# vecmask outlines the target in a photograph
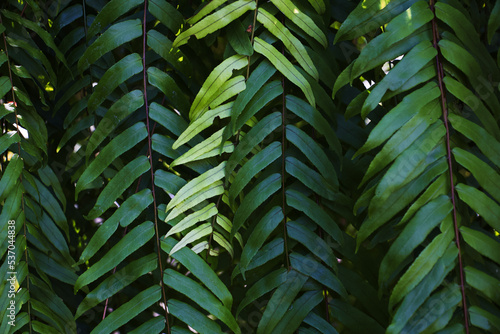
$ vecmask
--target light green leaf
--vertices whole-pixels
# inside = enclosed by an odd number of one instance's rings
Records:
[[[472,287],[478,290],[498,305],[500,305],[500,281],[497,279],[471,266],[464,267],[466,278],[466,282]]]
[[[134,20],[129,20],[117,23],[109,28],[93,43],[87,48],[78,62],[78,70],[80,73],[87,69],[90,65],[94,63],[101,57],[108,52],[123,44],[132,40],[142,35],[142,23],[140,19],[136,19]]]
[[[191,25],[194,24],[226,2],[228,0],[212,0],[204,5],[196,14],[189,18],[186,22]]]
[[[115,88],[134,75],[141,72],[143,69],[141,57],[136,52],[123,58],[108,69],[99,81],[88,101],[88,108],[90,112],[95,111],[100,104],[112,93]]]
[[[188,39],[194,34],[198,40],[209,34],[219,30],[235,20],[249,10],[254,10],[256,7],[256,3],[252,0],[239,0],[229,5],[206,17],[187,30],[181,33],[175,40],[173,44],[174,47],[178,47],[187,43]]]
[[[303,45],[280,21],[270,13],[261,7],[258,10],[257,20],[267,29],[281,41],[291,54],[308,74],[309,74],[316,80],[320,79],[316,68]]]
[[[495,315],[477,306],[473,306],[469,308],[469,312],[471,324],[477,327],[491,332],[496,331],[500,331],[500,321],[497,315]]]
[[[139,122],[124,131],[113,139],[111,141],[100,153],[96,158],[85,170],[79,179],[76,185],[75,196],[77,198],[80,191],[84,190],[93,181],[119,156],[134,146],[147,137],[147,131],[145,125],[141,122]]]
[[[195,224],[201,221],[205,221],[212,217],[218,213],[216,206],[211,202],[210,204],[203,208],[185,217],[172,228],[169,231],[166,235],[166,237],[176,233],[179,233],[189,228]]]
[[[130,300],[113,311],[92,330],[91,334],[104,333],[109,333],[114,331],[123,325],[161,299],[161,287],[157,286],[152,286],[136,295]]]
[[[197,227],[189,232],[174,246],[170,252],[170,255],[172,255],[176,252],[184,247],[188,244],[198,240],[201,238],[206,236],[212,233],[212,228],[211,223],[206,223]]]
[[[224,61],[212,70],[212,71],[206,80],[192,103],[189,115],[190,120],[194,120],[200,117],[208,108],[214,97],[219,91],[219,89],[232,75],[233,70],[238,70],[248,65],[248,58],[242,55],[234,55]]]
[[[254,48],[257,53],[261,54],[269,60],[278,70],[280,72],[303,91],[308,101],[312,106],[316,105],[314,94],[310,85],[306,79],[302,75],[291,63],[290,61],[270,44],[263,40],[255,36],[254,43]]]
[[[83,287],[93,282],[122,262],[127,256],[131,254],[143,245],[153,237],[155,232],[153,223],[149,221],[136,227],[129,232],[109,251],[99,261],[92,265],[89,269],[79,276],[74,286],[75,293]]]
[[[214,109],[210,109],[201,116],[194,121],[190,123],[188,127],[177,139],[171,149],[176,149],[182,145],[188,142],[194,137],[202,131],[212,125],[216,117],[223,119],[228,117],[231,115],[233,104],[233,102],[229,102]]]
[[[287,204],[293,207],[298,210],[303,212],[317,224],[336,241],[341,244],[343,243],[343,237],[342,232],[335,222],[324,209],[321,208],[317,203],[310,199],[300,192],[291,189],[286,191],[286,200]]]
[[[323,32],[306,13],[301,12],[295,5],[291,0],[271,0],[272,3],[288,18],[299,27],[307,34],[312,37],[321,45],[325,48],[327,48],[328,42],[326,36]],[[313,105],[315,103],[310,103]]]

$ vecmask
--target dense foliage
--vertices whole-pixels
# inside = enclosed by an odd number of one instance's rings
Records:
[[[500,65],[500,1],[435,0],[269,0],[173,0],[3,0],[0,6],[0,112],[1,120],[0,242],[0,333],[375,333],[500,333]]]

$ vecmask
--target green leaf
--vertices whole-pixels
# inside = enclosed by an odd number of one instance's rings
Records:
[[[90,138],[86,150],[87,159],[92,154],[97,147],[101,144],[104,139],[109,136],[118,125],[132,113],[144,105],[144,97],[142,92],[138,90],[131,91],[122,97],[110,107]]]
[[[175,218],[182,213],[207,199],[224,193],[223,182],[219,180],[205,187],[198,190],[197,193],[189,197],[185,200],[181,202],[171,210],[165,220],[167,222]]]
[[[122,262],[127,256],[131,254],[151,239],[154,235],[154,223],[147,221],[136,227],[129,232],[109,251],[99,261],[92,265],[89,269],[79,276],[74,286],[75,293],[83,287],[93,282]]]
[[[379,0],[368,0],[358,4],[343,23],[336,35],[334,43],[343,40],[352,40],[371,31],[373,31],[375,22],[377,27],[381,26],[388,22],[393,18],[406,10],[418,0],[408,0],[393,2],[382,2]]]
[[[234,333],[242,333],[236,321],[232,315],[229,309],[225,308],[219,300],[211,293],[204,288],[199,284],[187,277],[171,269],[167,269],[163,277],[164,283],[183,294],[194,301],[204,309],[226,324]]]
[[[306,186],[317,194],[325,198],[330,200],[334,200],[337,198],[336,194],[336,190],[327,182],[325,178],[315,171],[303,163],[299,160],[293,157],[287,157],[285,160],[285,167],[287,172],[291,175],[295,177],[299,180]]]
[[[331,268],[336,268],[337,264],[337,260],[332,250],[327,243],[316,234],[301,223],[293,221],[289,221],[286,225],[287,229],[287,233],[289,237],[299,242],[307,248],[311,253],[315,255]]]
[[[113,204],[132,183],[143,174],[150,169],[149,159],[145,156],[139,156],[124,167],[116,174],[101,192],[98,197],[95,205],[85,218],[91,220],[97,218],[113,205]]]
[[[481,254],[493,260],[498,264],[500,264],[500,243],[497,238],[488,235],[484,232],[472,229],[465,226],[461,226],[460,229],[461,234],[467,244],[473,248]]]
[[[188,39],[194,34],[198,40],[209,34],[219,30],[232,22],[249,10],[254,10],[256,7],[256,3],[252,0],[239,0],[206,17],[187,30],[178,35],[173,44],[174,47],[178,47],[187,43]]]
[[[3,201],[10,193],[16,185],[20,180],[19,178],[24,167],[24,161],[20,158],[18,154],[13,154],[9,161],[6,168],[3,171],[0,182],[0,201]]]
[[[396,272],[407,257],[411,255],[416,248],[421,245],[430,232],[440,223],[442,222],[452,209],[452,205],[449,197],[445,195],[441,195],[421,208],[415,215],[411,221],[407,224],[401,233],[391,245],[389,250],[381,262],[379,272],[379,285],[383,285],[387,283],[390,277]]]
[[[228,309],[231,309],[233,300],[231,294],[227,288],[222,282],[217,275],[203,259],[188,248],[182,248],[173,255],[172,257],[178,261],[197,278],[216,296],[217,296]],[[165,252],[170,253],[173,247],[177,242],[171,238],[167,238],[161,241],[161,247]]]
[[[175,81],[171,76],[155,67],[149,67],[147,71],[148,77],[148,82],[162,91],[165,96],[170,102],[174,107],[183,113],[187,112],[189,108],[189,102],[188,98],[184,93],[178,86]]]
[[[212,217],[218,213],[216,206],[212,202],[210,204],[203,208],[185,217],[172,228],[169,231],[166,235],[166,237],[176,233],[179,233],[191,227],[195,224],[201,221],[205,221]]]
[[[337,330],[328,322],[324,319],[315,313],[311,312],[304,318],[304,322],[309,325],[316,329],[321,333],[338,334]]]
[[[244,279],[245,277],[245,272],[249,264],[270,235],[283,220],[283,213],[280,207],[275,206],[257,223],[246,243],[243,249],[240,259],[240,271]]]
[[[188,304],[178,301],[174,299],[170,299],[167,304],[168,305],[170,314],[179,319],[183,322],[187,324],[199,333],[208,334],[218,334],[222,333],[219,325],[215,322],[211,320],[204,315]]]
[[[483,294],[494,302],[498,305],[500,305],[500,289],[498,288],[500,285],[500,281],[497,279],[471,266],[464,267],[466,278],[466,282],[472,287],[478,290]]]
[[[172,255],[176,252],[184,247],[188,244],[198,240],[201,238],[206,236],[212,233],[212,228],[211,223],[205,223],[195,228],[189,232],[174,246],[170,252],[170,255]]]
[[[91,112],[96,110],[99,106],[114,90],[118,86],[134,75],[141,72],[143,70],[141,57],[136,52],[125,57],[109,68],[99,81],[88,101],[88,108]]]
[[[456,161],[471,172],[475,178],[484,189],[495,199],[500,202],[500,176],[497,171],[493,170],[489,165],[474,155],[460,148],[456,147],[452,151]]]
[[[346,302],[339,299],[332,299],[329,303],[332,309],[331,311],[340,322],[353,333],[360,334],[369,333],[378,334],[382,334],[385,332],[379,323],[352,305]]]
[[[142,22],[138,19],[133,20],[129,20],[117,23],[108,28],[99,38],[87,48],[78,62],[78,70],[80,73],[87,69],[90,65],[94,63],[105,54],[121,45],[134,39],[142,35]]]
[[[488,38],[488,43],[491,44],[492,39],[496,31],[500,26],[500,2],[496,1],[494,6],[489,17],[488,22],[487,34]]]
[[[328,42],[326,36],[320,28],[314,23],[313,19],[306,14],[300,11],[291,0],[271,0],[272,3],[289,19],[295,24],[299,27],[307,34],[312,37],[321,45],[325,48],[327,48]],[[315,104],[311,103],[313,105]]]
[[[133,318],[161,299],[161,287],[157,286],[152,286],[136,295],[129,301],[119,307],[112,312],[92,330],[91,334],[104,333],[108,333],[112,332],[128,322]]]
[[[252,179],[255,176],[266,167],[281,156],[282,150],[281,144],[278,142],[273,142],[255,155],[248,161],[242,167],[235,176],[228,193],[229,200],[233,205],[237,196],[239,196],[242,191]]]
[[[456,187],[457,192],[461,200],[462,200],[467,204],[493,228],[498,231],[500,230],[500,206],[489,197],[479,190],[470,186],[460,183]]]
[[[0,77],[0,97],[3,98],[7,92],[9,92],[11,89],[11,83],[9,77],[5,76],[1,76],[3,77]]]
[[[428,3],[424,1],[418,1],[409,8],[390,21],[384,28],[384,32],[369,42],[362,50],[358,58],[355,60],[350,78],[351,81],[376,66],[382,64],[395,58],[396,57],[387,57],[388,50],[393,49],[397,49],[399,45],[404,44],[411,40],[410,36],[433,18],[433,14],[429,7]],[[344,25],[343,25],[337,35],[341,35]],[[408,23],[411,17],[411,24]],[[407,52],[400,52],[401,55]],[[349,19],[343,24],[347,24]],[[413,49],[413,45],[408,50]]]
[[[287,204],[293,207],[298,210],[303,212],[317,224],[325,231],[335,240],[340,244],[344,243],[343,242],[343,237],[342,232],[333,219],[329,216],[327,212],[323,209],[316,203],[310,199],[300,192],[291,189],[286,191],[286,200]]]
[[[233,102],[231,102],[220,106],[214,109],[209,110],[197,119],[189,124],[187,128],[177,139],[171,149],[176,149],[182,145],[188,142],[194,137],[201,132],[212,125],[216,117],[223,119],[228,117],[231,115],[233,104]]]
[[[500,331],[500,321],[497,316],[477,306],[473,306],[469,308],[469,312],[471,324],[477,327],[491,332],[496,331]]]
[[[484,155],[499,167],[500,167],[500,143],[492,136],[486,132],[483,128],[472,122],[464,118],[454,114],[450,114],[449,119],[453,127],[468,138],[474,141]]]
[[[329,124],[327,120],[323,117],[319,111],[303,101],[303,100],[296,97],[292,95],[287,95],[286,100],[286,105],[287,109],[291,111],[298,116],[310,124],[317,131],[325,137],[331,149],[340,155],[342,151],[341,145],[333,129]]]
[[[307,280],[308,277],[292,269],[286,274],[286,281],[281,284],[276,290],[267,304],[257,329],[257,334],[266,333],[271,333],[285,314]]]
[[[397,283],[392,292],[389,303],[389,308],[391,309],[399,302],[420,282],[425,278],[437,262],[443,255],[454,237],[453,225],[452,220],[449,214],[444,222],[444,231],[432,240],[418,256],[414,262],[410,266]]]
[[[306,291],[304,294],[294,301],[290,308],[277,325],[274,329],[276,333],[284,333],[286,332],[291,333],[297,329],[301,324],[304,319],[308,313],[312,312],[313,308],[317,306],[323,299],[323,291]]]
[[[321,174],[334,188],[338,188],[338,182],[334,167],[322,147],[302,130],[292,125],[286,125],[286,138],[304,153],[314,166],[318,169]]]
[[[148,273],[153,271],[157,268],[158,262],[156,254],[149,254],[137,260],[133,261],[123,268],[107,278],[88,294],[85,297],[78,307],[75,318],[78,318],[86,312],[106,299],[111,297],[119,292],[140,277]]]
[[[235,235],[245,222],[256,209],[273,194],[281,188],[281,175],[277,173],[274,173],[258,183],[245,197],[236,211],[233,221],[233,228],[231,232],[231,238]]]
[[[118,157],[123,153],[127,151],[147,137],[147,131],[145,125],[141,122],[139,122],[124,131],[113,139],[111,141],[100,153],[96,158],[85,170],[79,179],[76,185],[75,198],[78,198],[79,192],[85,189],[93,181]]]
[[[261,7],[258,10],[257,20],[267,29],[281,41],[291,54],[308,74],[309,74],[316,80],[320,79],[316,68],[303,45],[279,20],[270,13]]]
[[[235,55],[225,60],[221,64],[214,68],[206,80],[192,103],[189,115],[190,120],[195,120],[201,116],[208,108],[214,97],[219,91],[219,89],[232,75],[233,70],[238,70],[248,65],[248,58],[242,55]]]
[[[189,59],[178,49],[172,47],[172,42],[165,36],[159,32],[153,29],[150,29],[147,34],[147,43],[149,47],[164,59],[177,70],[187,75],[191,73],[191,66]],[[166,5],[171,6],[171,5],[165,2],[165,8]],[[153,4],[153,1],[150,1],[149,4]],[[157,1],[165,1],[163,0],[155,0]]]
[[[88,29],[87,34],[87,40],[90,40],[93,36],[112,23],[122,15],[126,13],[144,2],[141,0],[135,0],[123,2],[122,0],[110,0],[101,10],[95,18],[91,25]]]
[[[212,0],[204,5],[196,14],[189,18],[186,22],[191,25],[194,24],[213,11],[226,2],[228,0]]]
[[[281,113],[275,112],[268,115],[260,121],[241,139],[234,152],[227,161],[226,170],[226,176],[231,174],[235,168],[248,153],[249,153],[273,131],[282,123]]]
[[[246,29],[239,20],[234,20],[228,27],[226,31],[227,32],[227,36],[229,43],[234,50],[239,54],[247,56],[251,56],[253,53],[253,47],[250,41],[249,35],[246,31]]]
[[[21,141],[21,137],[17,131],[9,131],[5,133],[0,137],[0,154],[2,154],[13,144],[17,143]]]
[[[257,53],[261,54],[269,60],[278,70],[280,72],[303,91],[309,103],[313,106],[316,104],[313,92],[311,86],[298,70],[292,65],[290,61],[275,48],[270,44],[263,40],[255,36],[254,43],[254,48]]]
[[[148,0],[148,10],[151,14],[157,18],[168,28],[174,33],[177,34],[181,27],[184,22],[184,19],[182,15],[173,5],[168,2],[164,0]]]

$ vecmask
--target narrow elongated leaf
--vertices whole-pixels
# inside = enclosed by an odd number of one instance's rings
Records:
[[[145,125],[140,122],[130,127],[112,140],[100,153],[84,172],[79,179],[76,185],[75,198],[77,198],[79,192],[83,190],[104,171],[104,169],[110,165],[114,160],[124,152],[125,152],[147,137],[147,131]]]
[[[280,207],[273,207],[257,224],[251,234],[243,249],[240,260],[240,271],[244,279],[246,269],[253,258],[269,236],[283,219],[283,213]]]
[[[311,75],[316,80],[320,79],[316,68],[303,45],[277,18],[263,8],[259,8],[258,11],[257,19],[267,29],[280,40],[281,40],[290,53],[297,61],[307,73]]]
[[[178,32],[182,25],[184,20],[182,15],[173,5],[168,2],[164,0],[149,0],[148,3],[148,10],[151,14],[157,18],[168,28],[174,33],[178,33]]]
[[[286,200],[287,204],[303,212],[315,222],[334,239],[342,245],[343,240],[343,236],[341,230],[334,221],[320,206],[300,192],[293,190],[286,190]]]
[[[175,317],[179,319],[183,322],[187,324],[199,333],[216,334],[220,334],[221,330],[220,326],[215,322],[211,320],[204,315],[188,304],[178,301],[174,299],[170,299],[167,304],[169,308],[169,312]]]
[[[500,27],[500,2],[496,1],[488,21],[488,32],[487,30],[488,42],[491,44],[492,39],[496,30]]]
[[[111,207],[118,197],[138,178],[143,174],[150,169],[149,159],[145,156],[139,156],[124,167],[115,175],[102,191],[98,197],[95,205],[86,217],[87,220],[95,219],[103,213],[110,207]]]
[[[0,182],[0,200],[5,199],[9,194],[18,181],[24,166],[24,162],[19,156],[18,154],[13,154],[7,166],[3,172]]]
[[[233,221],[233,228],[231,232],[231,238],[234,236],[249,217],[256,209],[274,193],[281,188],[281,175],[277,173],[274,173],[262,181],[251,190],[245,197],[236,212]]]
[[[312,89],[310,85],[300,72],[294,67],[286,57],[277,51],[272,45],[261,39],[255,36],[254,43],[254,48],[256,52],[261,54],[267,58],[279,71],[293,83],[299,87],[304,93],[307,99],[312,106],[315,106],[316,103]]]
[[[189,102],[183,91],[180,89],[173,78],[164,72],[155,67],[151,67],[147,69],[148,78],[148,82],[154,86],[160,89],[173,106],[179,110],[183,113],[187,112],[189,108]]]
[[[153,29],[150,29],[147,34],[147,44],[159,55],[164,59],[171,65],[182,73],[189,75],[192,71],[190,62],[188,58],[178,49],[172,47],[172,42],[165,36],[159,32]],[[164,2],[165,6],[164,8],[171,5],[167,3],[162,0],[155,0]],[[149,1],[150,8],[154,1]],[[182,17],[181,20],[182,23]]]
[[[179,250],[186,246],[187,244],[192,243],[203,237],[204,237],[212,233],[212,228],[211,223],[206,223],[197,227],[189,232],[174,246],[170,252],[170,255],[172,255]]]
[[[236,321],[229,310],[222,305],[222,304],[215,296],[200,285],[189,278],[171,269],[167,269],[163,278],[164,283],[185,295],[194,301],[204,309],[226,324],[234,333],[242,333]]]
[[[290,308],[277,325],[274,330],[278,333],[292,332],[296,330],[301,324],[303,320],[307,315],[315,307],[320,303],[323,298],[323,294],[322,291],[308,291],[294,301]]]
[[[105,5],[95,18],[91,25],[88,29],[87,34],[87,40],[90,40],[93,36],[99,32],[104,28],[113,22],[122,15],[126,13],[130,10],[144,2],[141,0],[136,0],[128,1],[124,2],[120,0],[112,0]]]
[[[326,48],[328,43],[325,35],[322,30],[318,27],[310,17],[298,9],[291,0],[271,0],[272,3],[288,18],[299,27],[307,34],[312,37],[321,45]]]
[[[92,334],[112,332],[124,324],[128,322],[133,318],[156,302],[161,299],[161,287],[157,286],[153,286],[143,291],[142,291],[129,301],[119,307],[107,316],[97,327],[92,330]]]
[[[186,22],[189,24],[194,24],[213,11],[226,2],[228,0],[213,0],[203,6],[196,14],[189,18]]]
[[[226,175],[230,175],[240,161],[256,146],[260,143],[273,131],[280,125],[282,121],[280,112],[275,112],[265,117],[256,125],[243,137],[233,153],[228,160],[226,167]]]
[[[216,31],[224,27],[232,22],[249,10],[254,10],[256,7],[256,3],[252,0],[239,0],[206,17],[187,30],[181,33],[175,40],[173,44],[175,48],[187,43],[188,39],[193,35],[195,35],[197,39],[201,39],[207,35]]]
[[[229,26],[227,30],[227,37],[230,44],[233,49],[239,54],[250,56],[253,54],[253,47],[250,41],[249,35],[246,31],[246,29],[239,20],[234,20]]]
[[[463,225],[460,229],[461,234],[467,244],[483,255],[493,260],[498,264],[500,264],[500,242],[494,238],[480,231],[469,228]]]
[[[274,142],[259,152],[255,155],[239,170],[234,179],[229,190],[229,194],[228,195],[230,203],[233,203],[236,198],[250,181],[253,177],[279,157],[281,156],[282,150],[280,142]]]
[[[334,187],[338,187],[338,180],[333,165],[324,151],[316,141],[315,141],[302,130],[292,125],[286,125],[286,138],[304,153],[315,167],[316,167],[324,178]]]
[[[88,109],[93,112],[113,91],[117,87],[122,83],[134,75],[142,71],[142,58],[136,53],[134,53],[125,57],[109,68],[99,81],[88,101]]]
[[[456,186],[457,192],[461,200],[468,204],[477,214],[483,217],[486,222],[496,230],[499,231],[500,229],[500,206],[485,194],[479,190],[470,186],[461,183]]]
[[[500,306],[500,289],[497,288],[500,286],[500,280],[489,275],[473,267],[469,266],[464,269],[467,283],[474,288],[480,291],[487,297]]]
[[[138,19],[116,23],[109,28],[93,43],[87,48],[78,62],[78,68],[79,72],[83,72],[85,70],[98,59],[108,52],[123,44],[132,40],[142,35],[142,22]]]
[[[92,291],[86,295],[84,299],[80,304],[76,313],[75,318],[79,317],[84,313],[106,299],[111,297],[143,275],[156,269],[158,262],[155,254],[150,254],[132,262],[122,269],[107,278]]]
[[[308,278],[293,269],[287,273],[286,281],[276,289],[268,303],[257,328],[257,333],[269,333],[274,330],[278,323],[284,315],[291,305],[293,301]]]
[[[291,175],[295,177],[299,180],[306,186],[322,197],[332,200],[335,200],[336,196],[335,194],[336,190],[329,183],[325,178],[315,171],[303,163],[299,160],[293,157],[287,157],[285,160],[285,167],[287,172]]]
[[[217,296],[228,309],[231,309],[232,303],[232,296],[225,285],[224,285],[216,274],[204,260],[188,248],[182,248],[172,256],[175,259],[183,265],[196,277],[216,296]],[[173,247],[177,242],[171,238],[162,239],[161,247],[165,252],[170,253]]]
[[[109,251],[103,256],[103,258],[93,265],[86,271],[78,277],[74,287],[75,292],[94,281],[115,267],[129,255],[138,249],[153,237],[154,233],[154,227],[152,222],[146,222],[136,227],[129,232]]]
[[[189,215],[176,224],[173,228],[172,227],[166,235],[167,237],[175,233],[179,233],[189,228],[200,221],[204,221],[212,217],[218,213],[217,209],[215,204],[211,203],[202,209],[195,212]]]
[[[140,90],[135,90],[122,97],[110,107],[90,138],[86,150],[87,159],[92,154],[97,147],[118,125],[122,121],[144,104],[143,94]]]

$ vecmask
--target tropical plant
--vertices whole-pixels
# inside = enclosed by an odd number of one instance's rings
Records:
[[[500,1],[369,0],[359,1],[293,0],[177,1],[155,0],[5,0],[0,7],[0,114],[2,118],[0,198],[1,277],[5,277],[0,286],[0,333],[333,333],[500,333],[500,51]]]

